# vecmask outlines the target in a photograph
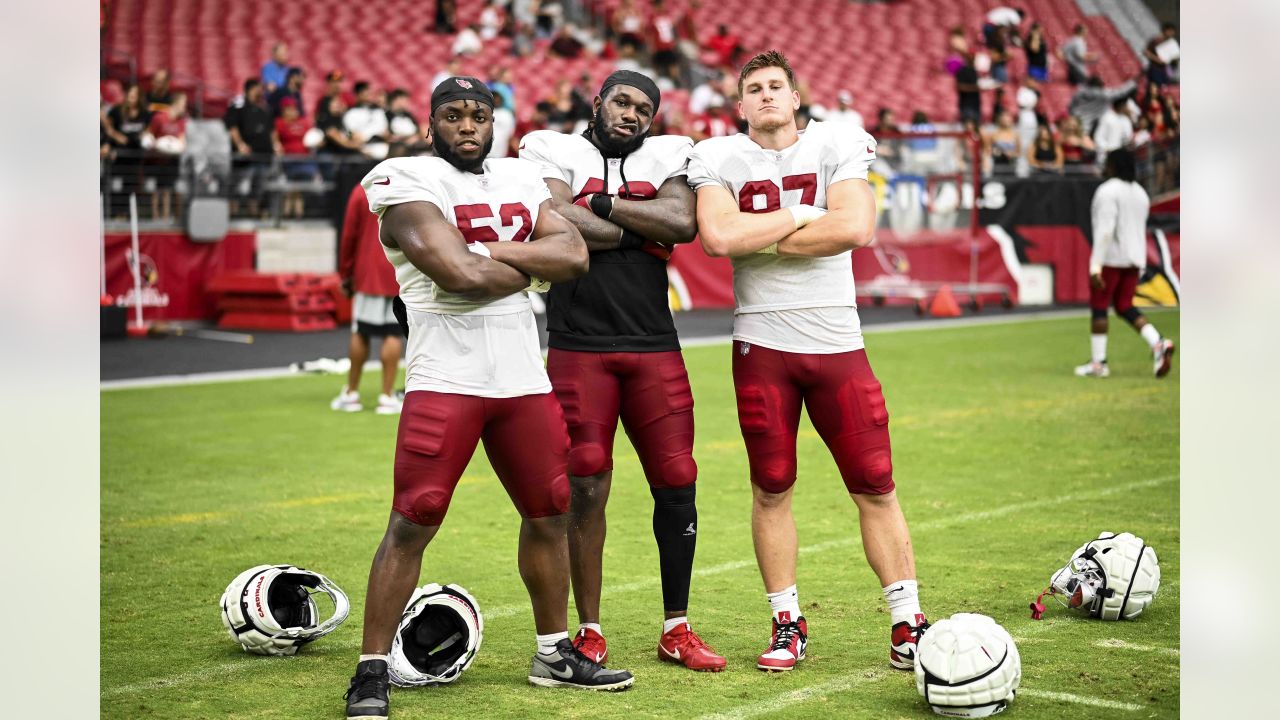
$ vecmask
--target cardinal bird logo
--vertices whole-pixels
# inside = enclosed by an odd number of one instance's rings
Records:
[[[455,82],[460,86],[465,89],[472,89],[472,84],[470,81],[458,78],[455,78]]]

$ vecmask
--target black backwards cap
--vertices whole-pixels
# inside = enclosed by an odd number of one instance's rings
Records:
[[[605,80],[600,89],[599,94],[602,98],[610,88],[616,85],[626,85],[635,87],[647,95],[653,105],[655,115],[659,107],[661,95],[657,85],[646,75],[631,70],[618,70],[613,73]]]
[[[475,77],[463,76],[454,76],[441,81],[434,89],[431,96],[431,113],[434,114],[438,107],[444,104],[459,100],[472,100],[493,107],[495,103],[492,91],[481,81]]]

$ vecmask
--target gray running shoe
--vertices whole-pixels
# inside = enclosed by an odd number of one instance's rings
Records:
[[[566,687],[602,691],[621,691],[630,687],[635,680],[629,671],[607,669],[592,661],[577,650],[568,638],[557,641],[555,652],[549,654],[535,653],[528,679],[532,685],[544,687]]]
[[[358,663],[356,674],[351,680],[349,689],[346,695],[348,720],[386,720],[389,715],[389,679],[387,662],[380,660],[368,660]]]

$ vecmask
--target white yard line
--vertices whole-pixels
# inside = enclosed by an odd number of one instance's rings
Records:
[[[1146,706],[1136,704],[1078,695],[1068,693],[1027,688],[1020,688],[1015,695],[1096,707],[1113,710],[1136,711],[1145,710]]]
[[[832,694],[847,691],[855,687],[876,682],[885,678],[889,670],[868,670],[864,670],[820,684],[801,688],[787,692],[765,701],[745,705],[729,710],[700,716],[700,720],[743,720],[782,710],[790,706]]]
[[[912,528],[919,531],[934,529],[1021,512],[1029,509],[1094,499],[1128,491],[1161,485],[1176,480],[1176,475],[1116,485],[1090,492],[1074,493],[1008,505],[979,512],[963,513],[929,522],[915,523]],[[178,686],[222,676],[234,675],[246,671],[258,671],[270,659],[246,657],[243,661],[228,663],[190,672],[107,688],[101,691],[100,696],[106,698]],[[604,588],[602,595],[606,597],[658,588],[661,582],[657,577]],[[756,566],[753,558],[723,563],[693,571],[696,577],[711,576]],[[527,602],[481,610],[488,621],[532,613]],[[809,554],[857,545],[857,538],[829,540],[800,548],[800,554]],[[330,646],[355,648],[358,644],[357,636],[351,635],[340,640],[326,641]],[[804,698],[790,700],[787,704],[801,702]],[[842,683],[859,678],[845,678]]]

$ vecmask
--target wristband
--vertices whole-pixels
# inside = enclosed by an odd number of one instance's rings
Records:
[[[590,200],[590,207],[593,213],[598,217],[604,219],[608,219],[613,209],[613,200],[612,196],[601,193],[596,193],[591,195]]]
[[[646,241],[645,237],[624,228],[619,241],[618,249],[640,249]]]

